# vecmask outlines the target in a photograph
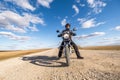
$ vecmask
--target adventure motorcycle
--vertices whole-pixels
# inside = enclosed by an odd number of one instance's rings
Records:
[[[65,56],[67,65],[69,66],[70,64],[70,54],[73,52],[72,49],[70,36],[71,36],[69,31],[67,31],[60,33],[60,31],[58,30],[55,32],[62,34],[62,36],[61,36],[63,39],[64,44],[62,45],[63,47],[63,52]],[[76,31],[76,28],[75,28],[71,31]]]

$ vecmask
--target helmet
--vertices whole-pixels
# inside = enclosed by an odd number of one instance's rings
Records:
[[[68,22],[65,26],[65,28],[68,28],[68,25],[70,27],[71,26]]]

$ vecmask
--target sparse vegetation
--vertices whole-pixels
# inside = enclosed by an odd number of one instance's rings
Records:
[[[120,46],[89,46],[91,47],[86,47],[80,48],[78,49],[90,50],[120,50]]]
[[[38,49],[34,50],[25,50],[11,51],[0,51],[0,60],[2,60],[15,57],[21,56],[34,53],[39,52],[45,51],[46,50],[50,50],[48,49]]]

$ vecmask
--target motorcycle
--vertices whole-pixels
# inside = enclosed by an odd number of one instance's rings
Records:
[[[71,65],[70,64],[70,55],[73,51],[72,52],[72,47],[70,43],[71,43],[71,41],[69,31],[67,31],[63,32],[63,33],[58,30],[55,32],[62,34],[62,38],[63,38],[64,45],[62,45],[63,47],[63,52],[65,56],[67,66]],[[72,31],[76,31],[76,27],[75,29],[74,27]]]

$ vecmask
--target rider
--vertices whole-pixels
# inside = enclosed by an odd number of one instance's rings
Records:
[[[73,47],[75,51],[76,55],[78,59],[82,59],[84,58],[80,56],[80,53],[76,44],[73,42],[71,37],[74,36],[76,36],[76,34],[71,31],[70,28],[70,24],[68,22],[65,26],[65,30],[63,30],[61,34],[58,35],[58,37],[62,37],[62,33],[66,31],[69,31],[70,35],[70,37],[71,43],[70,43]],[[63,47],[62,45],[64,45],[64,42],[62,41],[58,55],[59,59],[62,55]]]

